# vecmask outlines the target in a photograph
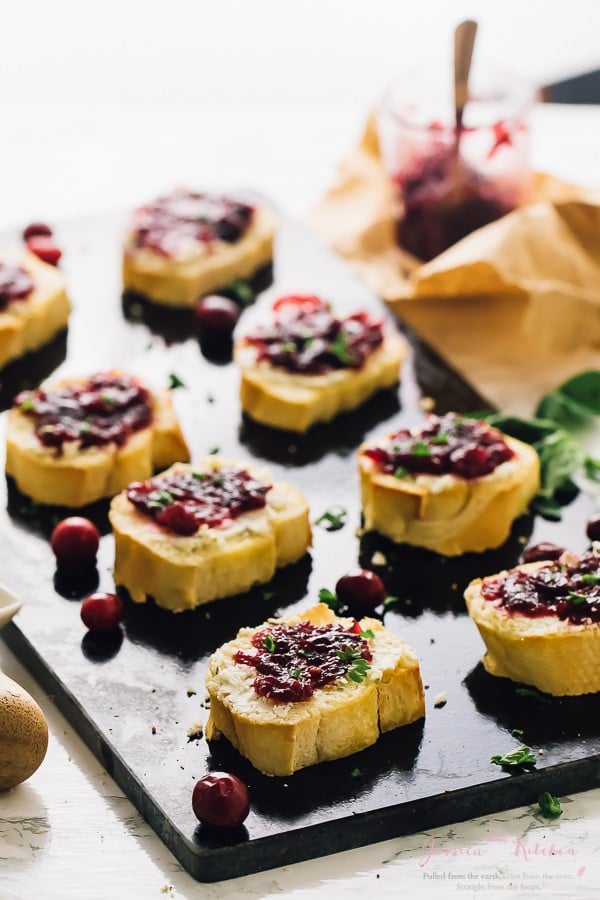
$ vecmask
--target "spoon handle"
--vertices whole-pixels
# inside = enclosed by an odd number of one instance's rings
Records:
[[[468,99],[468,84],[474,46],[477,30],[477,23],[472,20],[465,20],[456,27],[454,38],[454,89],[457,137],[462,126],[463,112]]]

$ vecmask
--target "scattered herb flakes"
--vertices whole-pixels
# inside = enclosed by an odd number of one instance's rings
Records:
[[[209,455],[215,455],[219,454],[220,450],[220,446],[213,446],[209,451]]]
[[[168,386],[171,391],[178,388],[185,388],[186,386],[179,376],[175,373],[171,372],[168,376]]]
[[[538,700],[543,703],[549,703],[551,702],[550,698],[534,689],[528,687],[520,686],[515,688],[515,693],[519,696],[523,697],[527,697]]]
[[[507,768],[517,768],[527,766],[534,766],[537,760],[531,748],[522,745],[505,754],[496,754],[491,757],[490,761],[495,764]]]
[[[352,778],[359,778],[362,776],[362,772],[360,768],[357,767],[353,769],[351,773],[350,773]]]
[[[449,442],[449,434],[446,432],[440,432],[431,438],[431,443],[435,445],[447,445]]]
[[[198,741],[202,739],[204,733],[203,729],[203,725],[200,723],[195,723],[189,727],[187,733],[187,737],[188,743],[194,741]]]
[[[539,807],[541,812],[544,817],[551,819],[559,818],[562,814],[561,804],[559,798],[546,791],[541,794],[538,800]]]
[[[336,594],[332,592],[326,588],[321,588],[318,593],[318,597],[320,601],[325,604],[331,609],[335,611],[339,608],[340,602]]]
[[[347,517],[347,511],[344,507],[338,506],[334,506],[324,512],[319,518],[315,520],[315,525],[322,525],[326,531],[333,532],[339,530],[344,527]]]
[[[443,691],[436,695],[434,699],[434,708],[443,708],[447,703],[447,692]]]
[[[429,446],[426,442],[422,441],[416,441],[411,448],[411,455],[418,457],[427,457],[431,456],[431,450]]]
[[[404,467],[400,466],[395,469],[394,474],[395,479],[402,479],[409,475],[409,471]]]
[[[158,490],[152,494],[148,502],[148,507],[155,509],[163,509],[170,505],[173,501],[173,496],[169,491],[163,490]]]

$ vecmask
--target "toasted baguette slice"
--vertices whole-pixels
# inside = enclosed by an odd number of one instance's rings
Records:
[[[339,679],[316,691],[309,699],[301,702],[279,703],[258,695],[254,689],[255,668],[234,660],[236,652],[255,652],[251,642],[253,635],[269,624],[295,624],[306,620],[314,625],[339,624],[349,629],[355,620],[338,618],[325,604],[319,604],[303,614],[270,621],[259,627],[242,629],[235,639],[219,648],[209,659],[206,684],[210,700],[210,713],[206,728],[206,737],[210,740],[225,736],[257,769],[268,775],[285,776],[307,766],[348,756],[374,744],[381,734],[411,723],[425,716],[424,697],[418,661],[415,652],[377,620],[366,618],[359,622],[363,630],[371,629],[375,636],[368,641],[373,657],[366,677],[359,683],[346,678]]]
[[[178,460],[189,460],[189,451],[174,410],[169,390],[152,394],[153,417],[149,426],[133,433],[121,447],[115,443],[81,448],[79,441],[70,441],[64,444],[60,454],[53,448],[42,445],[35,433],[35,420],[14,406],[8,413],[6,472],[13,477],[20,491],[40,503],[77,508],[116,494],[132,481],[147,478],[157,469],[163,468]],[[85,378],[63,380],[43,386],[49,390],[73,383],[86,382]]]
[[[445,556],[453,556],[472,551],[479,552],[500,546],[508,538],[513,521],[524,512],[539,488],[539,459],[534,449],[529,445],[504,435],[504,439],[513,452],[515,457],[501,464],[491,473],[482,477],[469,479],[450,474],[439,475],[421,474],[399,477],[381,472],[376,462],[362,452],[372,444],[365,443],[358,451],[362,504],[365,530],[374,530],[397,542],[427,548]]]
[[[234,243],[215,240],[208,245],[199,244],[185,257],[168,257],[146,248],[135,248],[130,235],[126,236],[123,259],[123,279],[124,289],[141,294],[149,300],[163,305],[182,308],[192,308],[200,297],[226,287],[237,279],[249,279],[260,269],[272,260],[276,225],[275,217],[266,208],[256,207],[252,223],[242,237]]]
[[[11,302],[6,309],[0,312],[0,367],[13,360],[42,347],[67,326],[70,310],[70,304],[67,296],[64,275],[55,267],[44,263],[31,253],[24,252],[10,261],[28,272],[34,284],[34,290],[23,300]]]
[[[387,332],[381,345],[370,354],[361,369],[339,369],[319,375],[287,372],[264,361],[258,362],[256,348],[244,343],[243,337],[235,341],[234,356],[241,370],[240,400],[243,411],[256,421],[275,428],[303,433],[318,422],[328,422],[341,413],[357,408],[380,389],[391,387],[398,382],[400,368],[406,354],[406,343],[397,333]]]
[[[511,612],[484,597],[481,590],[483,583],[503,577],[507,572],[473,581],[464,593],[469,614],[477,626],[487,650],[482,663],[490,674],[532,686],[544,692],[557,696],[576,696],[600,691],[600,624],[591,622],[579,624],[550,615],[534,618],[515,612]],[[522,571],[531,572],[543,566],[544,562],[535,562],[516,567]]]
[[[178,612],[249,590],[253,585],[268,582],[278,568],[297,561],[305,554],[311,542],[308,506],[301,493],[287,483],[275,483],[266,494],[266,507],[241,514],[226,525],[215,527],[201,526],[195,534],[183,536],[171,532],[137,510],[124,491],[112,500],[110,518],[115,538],[115,583],[126,587],[134,602],[145,602],[149,595],[162,607]],[[269,473],[257,467],[212,456],[193,466],[174,465],[169,471],[211,472],[223,465],[232,465],[245,469],[254,477],[265,484],[272,484]]]

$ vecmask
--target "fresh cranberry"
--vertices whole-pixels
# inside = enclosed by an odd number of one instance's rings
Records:
[[[246,786],[237,776],[224,772],[217,771],[206,775],[199,779],[194,786],[192,797],[192,808],[199,821],[207,825],[219,828],[234,828],[240,826],[248,816],[250,807],[248,791]]]
[[[382,603],[386,595],[385,587],[380,577],[372,571],[360,569],[356,569],[341,577],[336,584],[336,594],[341,604],[348,607],[351,614],[359,617],[373,612],[375,608]]]
[[[28,225],[23,232],[23,239],[27,242],[31,238],[37,236],[42,236],[51,237],[53,233],[51,228],[47,224],[39,222],[35,222]]]
[[[95,561],[99,545],[100,535],[95,525],[88,519],[77,516],[69,517],[58,523],[52,531],[51,544],[59,568],[82,568],[91,566]]]
[[[240,316],[240,308],[234,301],[229,298],[217,295],[211,295],[201,299],[196,305],[196,320],[200,336],[204,339],[211,338],[221,341],[229,340]]]
[[[111,593],[97,592],[90,595],[83,601],[80,612],[82,621],[91,632],[108,632],[116,628],[123,616],[123,603],[119,596]]]
[[[35,255],[43,261],[56,267],[63,253],[50,236],[42,235],[34,235],[26,241],[27,246],[31,253]]]
[[[473,444],[459,448],[451,453],[451,459],[452,464],[457,475],[467,478],[473,478],[480,477],[489,473],[493,468],[484,447]]]
[[[522,558],[525,563],[558,559],[564,552],[564,548],[553,543],[542,541],[525,548],[522,554]]]
[[[590,541],[600,541],[600,515],[595,515],[590,518],[587,523],[586,530],[586,535]]]

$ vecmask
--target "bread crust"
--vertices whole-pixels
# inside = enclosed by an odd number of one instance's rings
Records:
[[[294,703],[276,703],[255,693],[253,686],[255,669],[233,661],[237,650],[252,650],[251,637],[265,626],[241,629],[236,638],[218,649],[209,660],[206,685],[210,700],[210,712],[205,734],[210,741],[223,735],[258,769],[266,775],[287,776],[304,767],[353,754],[375,743],[381,734],[418,720],[425,715],[424,696],[418,661],[415,652],[377,620],[365,618],[359,623],[364,630],[371,629],[376,637],[369,642],[373,657],[368,675],[361,683],[340,679],[315,692],[308,700]],[[290,624],[307,620],[315,625],[340,624],[350,628],[354,619],[339,619],[325,604],[319,604],[302,614],[271,621]]]
[[[150,595],[159,606],[178,612],[249,590],[253,585],[270,581],[276,569],[299,560],[311,545],[311,531],[307,504],[300,492],[286,483],[274,483],[266,471],[250,464],[235,462],[212,456],[193,466],[175,465],[167,471],[208,471],[222,465],[240,465],[261,482],[274,484],[266,496],[266,507],[240,515],[227,526],[210,528],[202,525],[192,536],[182,536],[171,533],[137,510],[123,492],[112,500],[109,516],[115,538],[115,583],[126,587],[134,602],[145,602]]]
[[[491,674],[535,687],[539,690],[557,696],[576,696],[600,691],[600,623],[576,624],[553,615],[534,618],[510,611],[482,597],[483,584],[506,576],[506,571],[471,582],[464,595],[469,614],[477,626],[487,649],[483,662],[485,669]],[[533,562],[515,568],[527,572],[534,571],[544,565],[544,562]]]
[[[382,345],[373,351],[359,370],[345,368],[318,375],[287,372],[264,361],[257,362],[257,349],[245,343],[243,337],[235,341],[234,357],[241,370],[240,398],[243,411],[256,421],[275,428],[303,433],[318,422],[328,422],[341,413],[357,408],[380,389],[391,387],[398,382],[400,368],[406,355],[406,343],[396,332],[386,332]]]
[[[14,301],[4,310],[0,312],[0,368],[4,367],[7,363],[42,347],[67,326],[70,312],[70,304],[66,291],[64,276],[56,267],[46,264],[30,253],[24,252],[9,261],[29,272],[34,284],[34,289],[26,299]]]
[[[536,451],[529,445],[505,435],[504,439],[515,454],[513,458],[501,464],[491,473],[480,478],[466,479],[450,474],[438,475],[422,474],[398,478],[380,471],[375,461],[363,454],[372,443],[363,443],[358,452],[362,505],[365,529],[377,531],[396,542],[424,547],[447,557],[469,552],[479,552],[500,546],[508,538],[513,521],[524,512],[539,488],[539,460]]]
[[[242,237],[234,243],[215,240],[210,246],[199,244],[196,252],[184,258],[166,257],[146,248],[134,248],[130,234],[126,237],[123,258],[123,289],[141,294],[149,300],[163,305],[182,308],[192,308],[200,297],[225,287],[237,278],[248,279],[273,259],[273,247],[276,229],[276,220],[271,212],[261,207],[256,207],[252,222]]]
[[[15,481],[20,491],[39,503],[79,508],[105,497],[112,497],[133,481],[150,477],[155,470],[171,464],[176,460],[189,460],[189,450],[175,413],[169,390],[152,394],[153,416],[149,426],[133,433],[121,447],[114,443],[81,449],[78,441],[64,443],[60,456],[54,448],[43,446],[35,435],[35,420],[14,406],[8,413],[6,460],[6,471]],[[86,378],[61,380],[47,385],[48,390],[77,382],[86,382]]]

